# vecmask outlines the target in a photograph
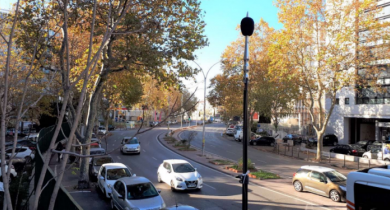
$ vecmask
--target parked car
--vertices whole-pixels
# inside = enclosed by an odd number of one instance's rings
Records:
[[[96,142],[90,144],[90,149],[99,148],[103,148],[100,146],[102,145]]]
[[[12,181],[16,176],[17,178],[17,173],[13,165],[11,164],[10,176],[10,180],[8,181],[12,182]],[[2,176],[2,172],[0,167],[0,183],[4,182],[3,181]],[[8,165],[5,165],[5,169],[7,173],[8,170]],[[7,164],[9,163],[7,162],[6,162]],[[1,159],[0,162],[1,164]]]
[[[294,141],[294,145],[299,144],[302,142],[302,137],[298,135],[294,134],[287,134],[284,138],[283,136],[283,140],[286,144],[288,140],[292,140]]]
[[[299,192],[305,191],[309,191],[313,193],[328,197],[330,197],[331,200],[336,202],[345,201],[346,193],[346,183],[347,179],[344,175],[333,169],[320,166],[303,166],[295,173],[294,173],[292,182],[295,190]]]
[[[22,139],[26,140],[35,141],[35,143],[38,139],[38,133],[31,133],[27,135]]]
[[[19,147],[15,148],[15,153],[13,158],[22,158],[26,160],[26,163],[30,163],[33,158],[34,160],[34,153],[29,147],[21,146],[17,146]],[[7,148],[5,152],[6,152],[6,157],[10,158],[12,154],[12,148]]]
[[[252,138],[249,142],[250,145],[265,145],[274,146],[276,141],[274,137],[267,137],[263,136],[265,137],[259,137],[252,140]]]
[[[117,180],[123,177],[129,177],[133,176],[129,169],[123,164],[121,163],[108,163],[102,165],[98,174],[98,182],[96,186],[101,190],[105,197],[109,199],[111,196],[111,187],[116,181]]]
[[[107,154],[106,153],[106,152],[104,148],[98,147],[96,148],[90,148],[90,155]]]
[[[14,136],[16,132],[15,129],[16,128],[8,128],[6,132],[6,136]],[[17,131],[18,135],[19,136],[24,137],[27,135],[19,130]]]
[[[108,131],[115,130],[115,126],[113,125],[108,125]]]
[[[158,122],[154,121],[150,121],[149,124],[150,127],[153,127],[158,125]]]
[[[330,149],[330,152],[335,153],[347,155],[352,155],[359,156],[358,151],[359,147],[358,146],[343,144],[339,144],[334,147]]]
[[[160,195],[160,190],[157,190],[151,182],[147,178],[143,177],[125,177],[117,180],[113,186],[110,187],[112,188],[111,207],[113,209],[135,209],[139,210],[156,209],[161,209],[166,207],[165,203],[163,199]]]
[[[372,147],[382,147],[382,144],[387,142],[378,141],[374,141],[373,143],[367,146],[367,151],[371,150]]]
[[[234,126],[229,126],[226,130],[226,135],[231,136],[233,136],[235,132],[235,130]]]
[[[196,208],[191,206],[178,204],[176,205],[160,209],[163,210],[199,210]]]
[[[22,140],[18,140],[17,143],[17,145],[23,146],[27,147],[32,150],[35,150],[37,145],[37,142],[35,141],[23,139]]]
[[[105,127],[101,126],[98,128],[98,134],[101,135],[106,135],[107,131],[106,131]]]
[[[376,140],[363,140],[359,141],[355,144],[353,145],[356,145],[360,147],[366,151],[368,150],[368,146],[373,144],[375,141]]]
[[[91,140],[91,142],[96,142],[100,143],[100,139],[98,139],[95,133],[92,133]]]
[[[338,139],[336,135],[332,134],[326,134],[325,136],[324,134],[323,141],[323,145],[329,145],[336,146],[338,143]]]
[[[374,147],[370,147],[370,150],[364,153],[363,153],[362,157],[368,159],[378,159],[379,155],[378,157],[378,153],[382,151],[382,148],[377,146],[372,146]],[[381,157],[381,152],[380,155]]]
[[[109,163],[113,163],[114,161],[110,155],[106,155],[104,156],[99,156],[93,157],[90,159],[89,172],[89,176],[91,181],[97,181],[97,177],[100,169],[103,164]]]
[[[243,132],[242,134],[243,128],[242,126],[236,126],[235,129],[234,139],[237,141],[241,141],[243,137]]]
[[[140,154],[141,150],[141,148],[140,143],[136,137],[130,138],[132,137],[124,137],[122,140],[121,144],[124,145],[120,148],[122,154]]]
[[[177,190],[201,189],[203,185],[203,181],[202,177],[199,173],[196,168],[195,168],[188,162],[184,160],[176,159],[168,159],[170,160],[165,160],[160,165],[157,172],[157,176],[158,182],[162,183],[164,182],[170,186],[172,191]]]

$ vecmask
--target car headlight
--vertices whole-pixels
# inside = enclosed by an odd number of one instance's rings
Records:
[[[179,177],[176,177],[176,180],[179,181],[183,181],[183,179]]]
[[[198,178],[201,182],[202,180],[202,176],[200,174]]]
[[[166,208],[166,206],[165,202],[163,202],[160,208]]]
[[[140,146],[138,146],[137,149],[138,151],[140,148]]]
[[[340,189],[344,191],[346,191],[346,187],[344,186],[339,186]]]

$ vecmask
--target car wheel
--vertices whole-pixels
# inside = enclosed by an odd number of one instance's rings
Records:
[[[170,182],[171,187],[171,191],[175,191],[175,189],[173,181],[171,179],[171,184]]]
[[[253,145],[256,146],[257,144],[257,142],[253,142]]]
[[[158,180],[159,183],[163,183],[163,182],[161,178],[159,173],[157,174],[158,178],[157,176]]]
[[[390,161],[390,159],[386,158],[385,157],[384,161]]]
[[[271,141],[270,146],[274,147],[275,143],[273,141],[272,143]]]
[[[120,149],[122,155],[126,154],[123,152],[123,148]]]
[[[331,200],[335,202],[339,202],[341,199],[341,197],[339,193],[335,190],[331,190],[330,192],[330,196]]]
[[[362,157],[368,159],[368,158],[369,157],[365,155],[365,156]]]
[[[296,181],[295,181],[293,185],[294,185],[294,189],[298,192],[302,192],[303,188],[302,184],[300,183],[302,182]]]
[[[337,144],[337,142],[333,142],[333,146],[336,146]]]
[[[111,209],[114,210],[117,208],[115,207],[113,199],[111,197]]]

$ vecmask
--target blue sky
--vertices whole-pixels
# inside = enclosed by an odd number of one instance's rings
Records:
[[[206,71],[215,63],[219,61],[224,50],[231,42],[237,39],[240,34],[236,29],[243,17],[249,12],[249,16],[257,23],[262,18],[269,23],[270,26],[278,29],[283,26],[277,21],[277,9],[273,4],[273,0],[201,0],[201,7],[206,13],[204,19],[206,24],[205,33],[208,38],[210,43],[209,46],[197,51],[197,63]],[[195,86],[199,86],[196,96],[199,98],[203,98],[203,76],[201,74],[196,76],[197,84],[190,82],[185,82],[190,90],[194,90]],[[10,4],[16,2],[16,0],[0,0],[0,9],[10,9]],[[219,64],[217,64],[210,72],[207,79],[209,81],[212,77],[221,72]]]

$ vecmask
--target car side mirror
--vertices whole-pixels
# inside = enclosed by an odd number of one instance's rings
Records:
[[[161,189],[159,189],[157,190],[159,194],[161,193]]]
[[[124,140],[122,140],[121,144],[124,144]]]
[[[136,174],[133,174],[132,177],[136,177]]]
[[[118,195],[119,200],[120,199],[124,199],[123,195],[119,194]]]
[[[100,180],[104,180],[104,177],[102,176],[99,177]]]
[[[194,168],[195,171],[197,171],[197,168]]]

